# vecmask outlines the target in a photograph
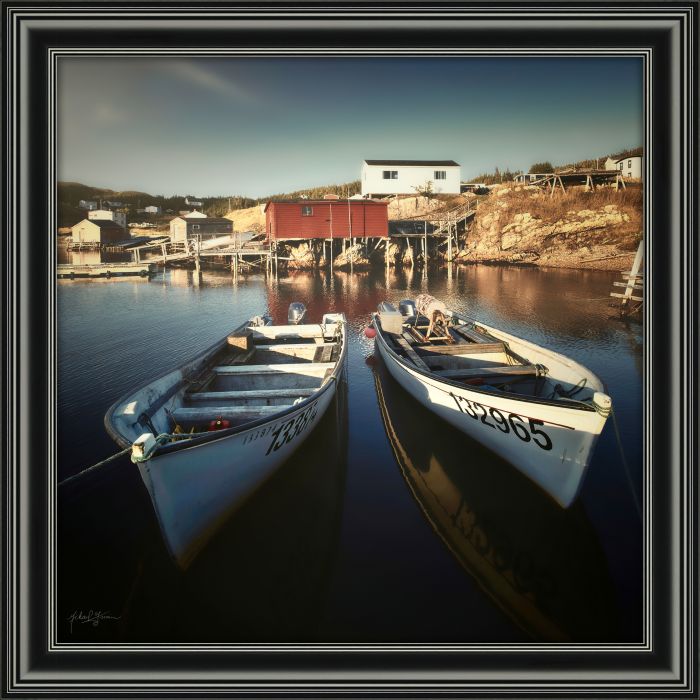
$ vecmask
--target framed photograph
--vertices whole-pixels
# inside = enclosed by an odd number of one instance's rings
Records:
[[[4,436],[3,697],[352,697],[668,697],[697,697],[697,604],[698,2],[418,5],[231,3],[86,3],[1,0],[5,41]]]

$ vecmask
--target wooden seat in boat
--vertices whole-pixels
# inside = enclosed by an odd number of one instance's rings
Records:
[[[172,418],[178,425],[203,424],[220,418],[238,423],[255,420],[262,417],[272,415],[284,410],[293,404],[287,405],[258,405],[254,406],[246,405],[232,405],[197,407],[177,408],[170,413]]]
[[[490,343],[470,343],[436,346],[438,345],[416,345],[415,348],[419,355],[466,355],[470,354],[506,352],[505,344],[502,342],[494,342]]]
[[[458,334],[474,343],[484,344],[498,342],[497,339],[490,335],[479,331],[467,324],[463,324],[452,328]]]
[[[301,362],[299,363],[271,364],[263,365],[223,365],[212,367],[213,371],[217,374],[282,374],[286,373],[291,374],[318,374],[335,367],[335,363],[331,362],[307,363]]]
[[[536,365],[530,364],[528,365],[512,365],[481,367],[468,368],[444,370],[433,370],[434,374],[444,378],[454,379],[484,377],[504,375],[512,376],[529,375],[538,376],[544,373],[544,369]]]
[[[204,391],[187,395],[186,400],[191,402],[219,400],[224,401],[242,399],[292,398],[293,399],[310,396],[318,389],[314,388],[297,388],[291,387],[287,389],[252,390],[218,391]]]

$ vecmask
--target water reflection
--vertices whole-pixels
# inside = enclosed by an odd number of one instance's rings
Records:
[[[431,267],[426,281],[419,269],[382,267],[361,273],[325,270],[272,275],[206,269],[198,286],[190,269],[169,269],[148,279],[61,281],[57,295],[58,415],[56,430],[59,480],[115,453],[103,426],[104,412],[125,391],[181,364],[252,315],[271,310],[284,320],[290,301],[304,301],[312,319],[327,310],[345,312],[348,318],[349,419],[339,435],[325,428],[309,438],[294,458],[232,519],[186,576],[170,564],[141,479],[129,461],[117,462],[59,500],[57,620],[62,640],[71,641],[317,639],[324,641],[509,641],[523,636],[500,606],[537,638],[607,639],[640,641],[643,618],[643,536],[611,426],[602,435],[576,507],[567,513],[557,513],[520,474],[436,420],[407,395],[390,408],[396,432],[415,465],[414,482],[441,474],[439,495],[446,493],[454,523],[492,547],[485,556],[473,543],[469,570],[446,552],[415,504],[394,461],[376,398],[374,374],[364,361],[373,351],[373,342],[360,333],[379,302],[413,297],[424,288],[454,309],[564,353],[596,372],[608,385],[637,493],[643,487],[642,416],[642,327],[610,320],[607,298],[616,274],[456,265],[450,271]],[[65,618],[80,608],[111,610],[121,621],[70,633]],[[607,571],[615,581],[616,609],[607,616],[611,598]],[[496,577],[495,552],[499,561],[521,557]],[[329,585],[324,567],[339,563]],[[324,604],[327,610],[325,626],[315,631]],[[338,541],[336,520],[342,512],[345,524]],[[491,588],[489,600],[474,583]],[[346,474],[345,435],[349,442]]]
[[[457,560],[493,601],[518,625],[538,641],[602,641],[615,638],[618,631],[615,608],[615,594],[603,552],[592,527],[580,504],[566,510],[561,509],[507,464],[437,419],[416,402],[393,380],[381,359],[377,358],[373,364],[377,394],[385,430],[405,479],[425,516]]]
[[[132,254],[128,252],[123,253],[113,252],[98,249],[96,250],[70,250],[64,245],[57,246],[57,264],[64,264],[82,265],[93,264],[97,264],[109,262],[131,262],[133,258]]]

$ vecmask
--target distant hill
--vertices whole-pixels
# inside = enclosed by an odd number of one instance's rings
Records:
[[[91,186],[75,182],[58,182],[57,189],[58,211],[58,227],[72,226],[86,216],[85,210],[79,207],[80,200],[96,201],[99,207],[100,200],[118,201],[124,204],[122,211],[126,211],[128,220],[143,219],[144,214],[137,214],[136,210],[151,206],[159,206],[162,212],[170,210],[176,213],[182,210],[191,208],[185,202],[186,196],[164,196],[135,191],[119,191]],[[210,216],[224,216],[230,211],[249,208],[272,199],[296,199],[302,197],[317,198],[329,193],[345,196],[351,196],[360,192],[360,180],[348,183],[336,184],[309,188],[288,193],[275,194],[260,198],[251,198],[238,195],[229,197],[198,197],[204,213]]]

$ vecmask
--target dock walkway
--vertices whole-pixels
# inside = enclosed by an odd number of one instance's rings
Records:
[[[84,277],[94,277],[131,276],[136,275],[145,277],[155,272],[155,265],[148,263],[118,263],[113,263],[71,264],[61,264],[57,265],[57,277],[70,279]]]

